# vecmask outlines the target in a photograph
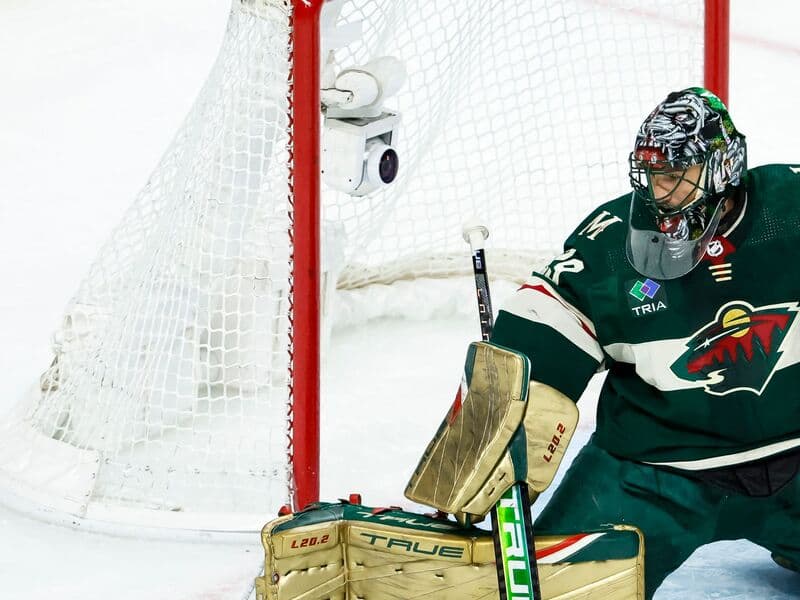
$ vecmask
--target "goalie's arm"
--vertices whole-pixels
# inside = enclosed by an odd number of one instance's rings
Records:
[[[567,246],[567,250],[552,261],[542,274],[534,273],[504,304],[499,312],[491,337],[492,342],[522,352],[531,360],[531,379],[552,386],[577,402],[593,375],[604,366],[604,353],[598,341],[594,323],[586,308],[589,304],[585,296],[592,283],[591,267],[585,263],[580,254],[574,247]]]
[[[591,378],[603,363],[603,352],[596,338],[593,322],[576,306],[582,304],[580,295],[572,290],[582,288],[588,272],[576,251],[570,248],[552,262],[543,275],[534,274],[502,309],[495,324],[490,344],[481,346],[482,354],[469,353],[465,367],[469,401],[458,400],[429,445],[405,493],[410,499],[456,514],[462,522],[472,520],[470,515],[482,517],[515,481],[527,481],[532,499],[550,485],[577,424],[577,411],[575,404]],[[527,369],[508,369],[511,354],[527,365]],[[512,391],[524,399],[524,406],[508,400]],[[470,374],[491,372],[496,376],[485,381]]]

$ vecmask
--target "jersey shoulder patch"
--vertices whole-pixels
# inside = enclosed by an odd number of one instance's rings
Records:
[[[617,239],[624,236],[627,231],[626,224],[629,210],[630,192],[616,199],[599,206],[582,221],[570,237],[572,243],[579,243],[578,240],[586,240],[590,242],[595,242],[607,237],[613,237]]]
[[[586,217],[582,221],[566,240],[564,248],[565,252],[555,260],[573,260],[578,259],[597,266],[598,261],[605,261],[605,257],[610,254],[615,254],[620,251],[624,253],[624,244],[628,229],[627,225],[629,214],[630,192],[616,199],[599,206]],[[575,250],[571,255],[565,256],[570,250]]]
[[[603,210],[593,216],[589,222],[583,227],[577,231],[577,236],[583,236],[590,240],[596,240],[597,236],[603,232],[607,228],[612,225],[623,222],[622,218],[613,214],[606,210]]]

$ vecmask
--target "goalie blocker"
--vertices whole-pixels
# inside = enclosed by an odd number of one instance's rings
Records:
[[[524,354],[486,342],[475,342],[469,346],[461,387],[449,412],[429,444],[404,493],[409,499],[455,515],[460,523],[469,524],[481,520],[516,481],[527,482],[532,500],[551,483],[577,425],[578,411],[574,402],[553,388],[529,379],[530,361]]]
[[[310,505],[306,510],[271,521],[262,529],[262,540],[265,551],[265,575],[256,579],[257,600],[346,600],[359,598],[379,600],[404,600],[424,597],[439,600],[499,599],[492,534],[476,527],[464,527],[455,522],[393,509],[380,509],[342,502]],[[602,598],[606,600],[638,600],[643,598],[643,540],[637,529],[626,526],[609,526],[603,529],[564,536],[541,535],[536,537],[537,557],[543,597],[549,600],[572,600]]]

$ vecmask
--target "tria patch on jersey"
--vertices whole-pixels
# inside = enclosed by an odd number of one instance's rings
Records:
[[[625,282],[629,307],[634,317],[640,317],[653,314],[668,309],[666,294],[663,285],[648,278],[643,280],[630,280]]]
[[[760,396],[772,376],[781,355],[781,345],[800,308],[796,302],[755,308],[747,302],[734,301],[726,304],[718,311],[714,322],[706,325],[696,332],[686,343],[687,350],[669,367],[674,374],[684,380],[702,383],[708,393],[721,396],[736,391],[749,391]]]

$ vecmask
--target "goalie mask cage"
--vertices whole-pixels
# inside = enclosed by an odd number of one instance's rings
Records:
[[[459,235],[465,218],[479,216],[492,230],[488,253],[495,273],[514,280],[524,277],[541,257],[557,253],[564,237],[593,206],[626,191],[626,159],[640,121],[666,92],[702,82],[724,97],[727,83],[727,7],[725,2],[617,0],[509,0],[486,2],[455,0],[348,0],[323,7],[321,0],[234,0],[221,51],[197,100],[168,150],[102,249],[70,303],[54,340],[54,360],[34,388],[0,424],[0,479],[6,501],[50,519],[122,530],[127,526],[209,531],[256,531],[287,501],[299,507],[318,496],[319,429],[318,414],[320,345],[337,314],[380,314],[385,308],[378,299],[356,310],[343,299],[379,289],[408,290],[410,312],[421,309],[417,290],[465,276],[459,298],[471,308],[469,252]],[[385,104],[403,116],[397,141],[401,169],[395,184],[361,199],[319,187],[320,124],[320,52],[332,50],[338,68],[360,65],[377,56],[391,55],[403,61],[408,75],[400,92]],[[360,29],[354,40],[339,48],[324,36]],[[319,17],[338,3],[342,9],[334,25]]]

